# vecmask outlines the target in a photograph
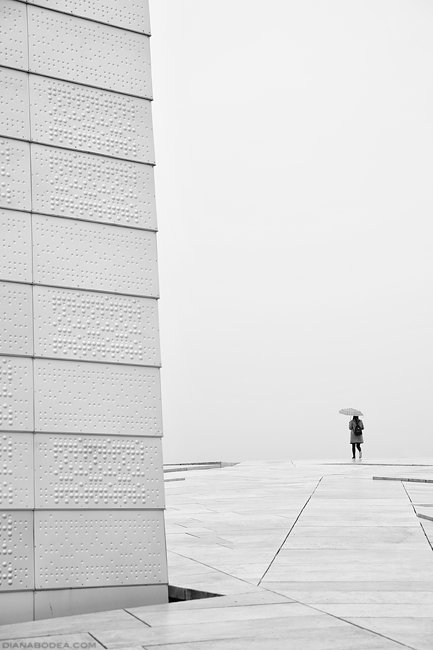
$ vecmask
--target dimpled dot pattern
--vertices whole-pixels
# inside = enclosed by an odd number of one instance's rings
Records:
[[[27,55],[28,49],[26,27],[26,5],[12,0],[0,0],[0,59],[3,65],[23,70],[27,70]]]
[[[108,364],[94,364],[36,359],[35,364],[35,400],[36,430],[50,432],[70,432],[74,433],[162,436],[161,399],[158,369]]]
[[[30,149],[28,143],[2,138],[0,138],[0,207],[11,208],[19,210],[29,210],[31,205],[30,186]]]
[[[84,2],[81,0],[29,0],[30,3],[64,12],[69,13],[127,29],[144,33],[150,35],[149,22],[148,0],[124,0],[121,3],[117,0],[87,0]]]
[[[0,509],[19,508],[33,508],[33,503],[32,486],[28,479],[33,470],[32,464],[33,460],[33,438],[32,434],[25,434],[17,435],[4,433],[0,433]]]
[[[0,356],[0,430],[29,431],[33,430],[33,389],[32,360],[23,358]]]
[[[35,145],[32,148],[33,191],[33,204],[36,212],[135,227],[156,230],[154,202],[153,168],[147,165],[82,153]]]
[[[13,512],[0,512],[0,591],[27,589],[33,587],[33,574],[32,545],[33,529],[31,521],[31,513]]]
[[[34,107],[32,118],[32,135],[36,142],[55,145],[78,150],[95,152],[129,160],[153,163],[154,159],[151,107],[151,102],[145,99],[137,98],[79,85],[32,75],[30,75],[31,100]]]
[[[155,366],[159,365],[159,354],[157,312],[156,300],[41,287],[34,287],[35,328],[35,352],[37,356],[46,357],[79,359]]]
[[[66,286],[74,288],[83,288],[133,294],[144,296],[158,296],[157,277],[156,238],[155,233],[105,225],[95,224],[35,215],[33,219],[34,265],[34,281],[41,284]]]
[[[33,355],[32,309],[31,307],[32,297],[32,291],[30,286],[22,284],[17,284],[9,282],[0,282],[0,303],[1,307],[0,314],[0,329],[1,333],[0,342],[0,354]]]
[[[163,506],[162,493],[162,479],[159,469],[161,461],[160,440],[150,441],[146,438],[82,436],[53,436],[41,435],[37,437],[36,448],[37,506],[55,508],[97,507],[154,508]]]
[[[123,609],[140,595],[149,604],[169,601],[164,519],[164,490],[158,310],[157,226],[154,183],[154,155],[148,0],[0,0],[0,295],[0,625],[74,613],[61,608],[73,606],[77,615],[101,609],[101,587],[112,609]]]
[[[12,280],[20,282],[32,282],[31,229],[31,220],[30,215],[14,211],[0,209],[0,244],[2,253],[0,257],[0,280]]]
[[[27,74],[22,72],[5,68],[0,68],[0,95],[2,99],[0,106],[0,115],[1,135],[25,139],[29,139],[28,83]]]
[[[152,97],[151,86],[149,37],[138,34],[51,11],[47,11],[35,6],[28,6],[30,52],[29,57],[29,68],[31,72],[72,81],[110,90],[148,98]]]
[[[163,540],[163,525],[162,512],[157,513],[143,510],[134,511],[118,510],[114,511],[61,511],[51,512],[37,511],[36,516],[36,587],[42,588],[100,586],[104,585],[143,584],[153,584],[163,582],[167,579],[163,556],[165,552]]]

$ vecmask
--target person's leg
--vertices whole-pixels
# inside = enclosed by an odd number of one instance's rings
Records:
[[[361,443],[357,443],[356,445],[359,453],[359,457],[362,458],[362,454]]]
[[[353,443],[351,444],[352,448],[352,459],[355,459],[355,445],[356,447],[355,443]]]

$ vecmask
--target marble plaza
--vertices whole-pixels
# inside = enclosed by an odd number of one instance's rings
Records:
[[[32,645],[42,642],[102,648],[157,648],[161,650],[242,650],[246,648],[342,650],[355,649],[388,650],[405,647],[420,650],[430,650],[433,645],[433,521],[425,518],[433,514],[433,484],[420,481],[433,479],[433,460],[367,461],[353,464],[342,461],[246,463],[203,471],[172,471],[166,475],[166,525],[170,585],[221,595],[213,597],[160,605],[136,607],[0,626],[0,648],[10,648],[20,641]]]

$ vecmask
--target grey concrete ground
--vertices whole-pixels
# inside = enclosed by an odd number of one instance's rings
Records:
[[[88,640],[106,648],[157,648],[161,650],[243,650],[247,648],[298,650],[381,650],[407,648],[430,650],[433,646],[433,521],[418,518],[417,514],[433,515],[433,484],[395,480],[373,480],[373,477],[433,479],[433,460],[341,462],[315,462],[242,463],[233,467],[183,473],[185,480],[166,483],[167,507],[166,515],[170,584],[221,594],[221,597],[90,614],[0,627],[0,639],[7,640],[82,642]]]

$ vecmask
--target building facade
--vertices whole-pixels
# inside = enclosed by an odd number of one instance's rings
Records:
[[[168,588],[164,523],[164,497],[161,443],[162,429],[159,373],[160,359],[157,305],[158,289],[149,35],[147,0],[0,0],[0,299],[0,623],[167,601]]]

